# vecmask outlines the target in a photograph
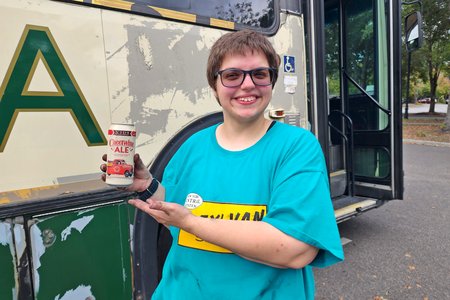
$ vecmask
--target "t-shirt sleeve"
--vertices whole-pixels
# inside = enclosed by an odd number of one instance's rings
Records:
[[[289,235],[301,241],[317,247],[320,251],[311,265],[317,267],[325,267],[343,260],[344,256],[329,191],[328,178],[323,156],[320,146],[314,137],[306,135],[290,146],[278,167],[273,178],[272,191],[267,215],[263,220]]]

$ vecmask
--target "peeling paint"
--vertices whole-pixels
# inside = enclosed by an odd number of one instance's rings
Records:
[[[185,33],[181,34],[180,34],[173,36],[173,37],[169,44],[168,45],[169,50],[173,50],[173,49],[179,41],[183,38]]]
[[[129,250],[128,221],[129,213],[126,204],[119,203],[112,205],[98,207],[93,211],[92,207],[83,210],[64,212],[57,215],[45,216],[34,219],[34,224],[30,226],[31,250],[33,254],[32,269],[34,294],[37,299],[71,299],[75,300],[100,299],[127,299],[122,295],[132,295],[131,256]],[[110,250],[112,244],[120,248],[120,252],[104,253]],[[50,247],[48,241],[50,233],[55,235],[56,240]],[[62,269],[71,276],[64,276],[55,281]],[[96,270],[92,272],[85,272],[92,267],[94,262]],[[111,230],[104,231],[104,224],[109,224],[108,226]],[[103,289],[105,283],[110,285],[107,289]],[[110,224],[112,218],[117,221]],[[128,218],[121,220],[122,216]],[[122,232],[128,233],[122,236]]]
[[[22,249],[21,251],[23,254],[24,248],[24,231],[22,225],[14,225],[14,226],[9,223],[0,222],[0,246],[9,246],[9,248],[11,255],[12,266],[17,266],[16,257],[14,245],[12,235],[12,228],[15,233],[16,229],[20,229],[22,233],[18,237],[23,239],[22,240],[20,248]],[[15,286],[11,287],[12,294],[13,298],[11,299],[18,299],[17,288],[19,286],[17,268],[13,268],[14,276]]]
[[[301,123],[306,125],[308,116],[307,103],[307,92],[306,75],[306,67],[305,42],[302,18],[287,15],[285,23],[278,31],[276,35],[270,38],[277,52],[280,56],[287,55],[296,57],[296,72],[293,74],[298,77],[298,85],[296,88],[295,94],[289,94],[285,92],[284,86],[282,81],[285,74],[281,73],[277,84],[275,87],[273,96],[268,109],[284,108],[286,112],[296,113],[300,113],[301,117]]]
[[[25,232],[22,225],[15,225],[13,228],[15,243],[16,254],[18,258],[21,258],[25,251],[26,247],[26,241]]]
[[[140,35],[139,37],[138,35],[137,41],[140,53],[143,55],[143,60],[145,64],[148,67],[149,71],[152,67],[153,61],[152,50],[151,48],[149,39],[144,35]]]
[[[155,22],[153,26],[156,29],[161,31],[176,30],[180,30],[186,33],[192,28],[194,27],[193,25],[183,24],[176,22]],[[170,40],[172,39],[167,39]]]
[[[129,25],[124,26],[128,37],[128,53],[127,58],[129,74],[129,95],[132,100],[130,104],[130,112],[126,120],[135,124],[139,132],[147,137],[142,144],[155,143],[155,138],[165,140],[193,119],[188,117],[202,115],[202,110],[209,111],[214,110],[216,103],[211,96],[204,72],[206,68],[206,57],[209,52],[208,47],[209,42],[205,31],[196,26],[190,26],[183,24],[175,24],[156,21],[145,21],[141,26]],[[151,69],[148,68],[151,53]]]
[[[13,253],[13,247],[16,246],[15,247],[16,255],[13,255],[13,263],[13,264],[17,266],[20,264],[15,260],[20,260],[25,253],[27,243],[26,240],[25,231],[23,225],[19,225],[15,224],[13,230],[14,234],[15,244],[14,246],[12,245],[10,246],[12,255]],[[18,287],[20,286],[19,281],[19,276],[17,268],[14,268],[15,280],[15,287],[12,288],[13,299],[18,299],[18,294],[19,290]]]
[[[134,251],[134,244],[133,240],[134,236],[134,224],[130,223],[129,226],[130,238],[131,236],[130,241],[130,248],[132,254]]]
[[[17,265],[15,260],[16,256],[16,251],[24,252],[25,246],[25,234],[22,226],[16,226],[12,227],[12,225],[8,223],[0,222],[0,245],[5,246],[9,246],[10,251],[13,265]],[[12,234],[13,230],[15,235],[19,230],[21,230],[21,234],[17,234],[16,239],[20,240],[15,242],[19,244],[19,249],[15,249]],[[16,273],[16,269],[13,271]],[[17,276],[16,277],[17,280]]]
[[[74,221],[66,228],[61,232],[61,241],[65,241],[67,238],[71,233],[72,229],[76,229],[79,233],[82,233],[83,229],[91,222],[94,217],[93,215],[89,215],[91,216],[86,216]]]
[[[96,299],[92,293],[91,288],[91,286],[89,286],[81,285],[76,288],[65,292],[65,294],[61,297],[60,297],[59,293],[55,298],[54,300],[79,300],[83,299],[88,300],[94,300]]]
[[[11,226],[10,224],[1,222],[0,225],[0,245],[5,246],[6,246],[10,245],[11,241]]]
[[[33,256],[32,255],[33,263],[33,283],[35,294],[36,296],[39,290],[40,284],[40,279],[38,270],[41,265],[40,258],[45,253],[46,249],[43,241],[42,232],[37,225],[32,225],[30,228],[30,232],[31,244]]]

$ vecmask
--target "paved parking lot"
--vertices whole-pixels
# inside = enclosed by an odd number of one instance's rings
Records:
[[[428,112],[429,110],[429,108],[430,104],[409,104],[408,109],[408,113],[410,114]],[[447,113],[447,109],[448,105],[446,104],[436,103],[435,106],[435,112],[446,113]],[[403,105],[403,114],[405,111],[405,105]]]
[[[344,248],[346,258],[344,262],[326,269],[315,269],[316,279],[316,300],[348,300],[361,300],[365,299],[388,300],[404,299],[413,300],[450,299],[450,148],[410,144],[404,145],[405,197],[403,201],[396,200],[339,225],[341,236],[351,240]]]

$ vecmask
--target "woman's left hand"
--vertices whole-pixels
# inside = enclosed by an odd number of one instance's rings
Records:
[[[189,209],[181,205],[174,203],[167,202],[154,200],[150,198],[145,202],[141,200],[136,199],[132,199],[128,201],[128,203],[143,211],[154,218],[158,222],[166,226],[174,226],[184,230],[188,226],[189,222],[194,216]]]

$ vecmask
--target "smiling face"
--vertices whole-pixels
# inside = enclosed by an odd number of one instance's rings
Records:
[[[256,86],[247,73],[243,82],[240,86],[231,88],[223,86],[218,76],[215,83],[215,95],[223,109],[224,119],[225,122],[251,123],[260,120],[264,118],[264,112],[270,102],[272,95],[272,86]],[[231,68],[246,70],[250,70],[263,67],[270,67],[266,57],[263,53],[254,51],[248,51],[243,55],[239,54],[229,55],[225,56],[221,65],[220,70]]]

